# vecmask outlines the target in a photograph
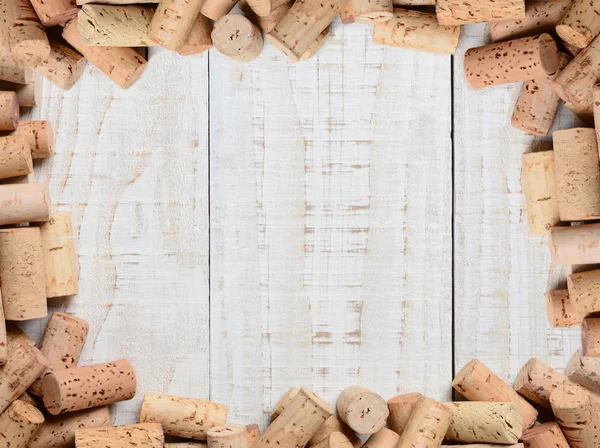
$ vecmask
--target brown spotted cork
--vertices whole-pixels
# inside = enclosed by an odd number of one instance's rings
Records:
[[[0,446],[11,448],[29,448],[29,441],[34,433],[41,427],[44,422],[44,416],[38,409],[31,405],[16,399],[0,417]]]
[[[546,307],[549,324],[555,328],[559,328],[570,327],[580,325],[585,315],[577,311],[575,306],[570,299],[568,289],[562,289],[560,290],[553,290],[546,293]]]
[[[525,16],[525,0],[478,0],[475,2],[463,0],[437,0],[436,11],[439,23],[443,25],[460,25],[469,23],[484,22],[493,22],[505,19],[523,19]]]
[[[209,429],[207,434],[208,448],[249,448],[249,435],[246,427],[242,425],[231,424],[216,427]]]
[[[593,39],[600,33],[600,3],[593,0],[573,0],[568,10],[563,16],[556,26],[556,32],[562,40],[569,44],[582,49],[588,46]]]
[[[533,427],[524,432],[522,439],[527,448],[546,448],[550,447],[557,448],[570,448],[568,443],[559,425],[555,422],[548,422]]]
[[[2,91],[0,94],[0,131],[11,130],[16,129],[19,121],[19,101],[16,93],[11,91]]]
[[[4,179],[14,177],[26,175],[32,172],[33,167],[30,147],[23,137],[17,136],[7,136],[5,137],[0,137],[0,179]]]
[[[444,439],[451,422],[452,412],[448,407],[429,398],[423,396],[415,405],[413,411],[404,431],[396,448],[431,447],[439,447]]]
[[[11,17],[12,24],[9,28],[9,45],[12,53],[17,61],[21,62],[27,66],[33,68],[48,58],[51,50],[49,41],[46,34],[44,26],[41,23],[29,0],[10,0],[13,2],[12,9],[13,17]]]
[[[92,429],[81,429],[76,431],[75,436],[75,448],[82,448],[164,448],[164,436],[162,428],[160,424],[152,423],[144,423],[132,425],[115,427],[107,427]]]
[[[246,62],[250,61],[258,57],[262,50],[264,44],[261,30],[248,19],[240,14],[227,14],[218,19],[211,34],[213,43],[215,48],[224,55],[236,60]]]
[[[366,388],[358,386],[354,386],[346,389],[339,395],[337,402],[337,407],[339,418],[358,434],[363,434],[368,435],[373,434],[385,426],[389,413],[386,401],[382,397]]]
[[[64,90],[68,90],[72,88],[75,83],[79,80],[86,66],[86,59],[80,54],[66,46],[52,40],[50,41],[51,49],[51,53],[47,60],[35,67],[35,71],[43,76]]]

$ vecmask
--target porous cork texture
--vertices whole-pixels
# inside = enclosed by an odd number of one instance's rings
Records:
[[[530,234],[535,236],[548,234],[551,228],[560,223],[555,172],[554,151],[540,151],[523,154],[522,159],[521,179],[526,203],[529,230]]]
[[[233,425],[225,425],[212,428],[208,431],[208,448],[249,448],[249,436],[246,427],[242,425]]]
[[[202,5],[202,0],[162,0],[156,10],[151,22],[149,36],[151,40],[161,46],[174,51],[179,51],[185,44],[187,35],[191,30]]]
[[[328,442],[328,448],[354,448],[351,442],[347,436],[340,432],[335,432],[330,435]]]
[[[18,98],[15,92],[4,91],[0,93],[0,131],[11,131],[17,128],[19,120],[19,105]]]
[[[154,8],[141,6],[129,5],[122,6],[110,5],[91,4],[82,6],[78,14],[78,30],[80,38],[84,45],[95,46],[138,47],[145,47],[155,45],[149,36],[151,22],[154,15]]]
[[[580,325],[585,315],[585,314],[578,312],[575,305],[571,300],[567,289],[562,290],[553,290],[546,293],[546,307],[549,324],[554,328],[562,328]]]
[[[399,434],[403,432],[409,419],[415,404],[424,396],[419,393],[408,393],[392,398],[387,401],[389,412],[389,423],[392,430]]]
[[[600,311],[600,298],[598,294],[600,291],[600,270],[591,270],[572,274],[567,277],[567,283],[570,300],[572,304],[577,312],[584,315]]]
[[[569,379],[573,382],[580,385],[596,394],[600,393],[600,375],[597,374],[600,370],[600,357],[583,357],[582,350],[578,350],[572,356],[567,366],[566,373]]]
[[[91,429],[81,429],[76,431],[75,436],[75,448],[131,448],[135,447],[144,448],[164,448],[164,435],[160,424],[148,423],[131,425],[116,427],[110,427]]]
[[[315,433],[313,437],[308,441],[308,446],[311,447],[327,448],[329,437],[335,432],[340,432],[347,436],[354,446],[361,447],[361,441],[349,427],[334,415],[328,417]]]
[[[271,14],[274,10],[287,3],[293,3],[289,0],[248,0],[247,3],[252,12],[256,15],[260,17],[265,17]]]
[[[352,8],[355,21],[359,23],[379,23],[387,21],[393,17],[393,9],[394,9],[392,0],[352,0]]]
[[[215,24],[211,35],[214,47],[223,54],[238,61],[248,62],[258,57],[262,50],[264,44],[262,33],[258,27],[253,24],[249,19],[240,14],[228,14],[221,17]]]
[[[271,420],[276,419],[281,413],[284,409],[286,405],[290,403],[297,394],[299,389],[293,387],[286,391],[274,406],[270,414]]]
[[[550,233],[548,243],[552,258],[553,264],[558,265],[587,264],[591,264],[600,263],[600,224],[585,224],[571,227],[553,227]]]
[[[556,77],[553,81],[553,86],[561,98],[568,103],[572,103],[572,107],[581,107],[591,101],[593,96],[593,88],[600,75],[600,39],[596,38],[587,47],[575,55],[573,59]]]
[[[34,67],[47,59],[50,53],[50,45],[44,27],[41,23],[29,0],[13,0],[12,11],[14,15],[11,19],[13,23],[9,28],[9,42],[11,51],[16,60],[23,63],[29,67]]]
[[[549,401],[551,392],[559,386],[563,384],[571,384],[566,375],[552,368],[537,358],[531,358],[520,370],[514,382],[514,389],[521,395],[527,398],[531,401],[546,408],[550,408],[550,403]]]
[[[178,52],[180,55],[185,56],[201,53],[208,50],[213,47],[211,35],[213,26],[211,21],[201,14],[199,14],[190,31],[183,46]]]
[[[39,19],[44,26],[47,27],[58,25],[76,16],[78,10],[77,5],[75,0],[30,0],[33,7]]]
[[[35,71],[49,80],[64,90],[70,90],[82,75],[86,65],[86,59],[80,54],[68,47],[51,39],[50,44],[52,49],[47,60],[35,67]]]
[[[412,448],[417,447],[430,448],[439,447],[443,440],[450,425],[452,413],[448,407],[429,398],[423,397],[415,404],[414,409],[396,448]]]
[[[23,137],[17,136],[8,136],[4,137],[0,137],[0,179],[5,179],[13,177],[27,175],[33,171],[33,167],[31,153],[29,146]]]
[[[1,80],[24,85],[29,83],[31,79],[31,70],[27,68],[24,64],[16,60],[10,51],[0,47],[0,80]]]
[[[17,129],[10,134],[13,136],[21,136],[26,140],[30,148],[33,159],[42,159],[51,157],[54,153],[54,141],[51,123],[47,120],[21,120],[18,125]]]
[[[329,27],[324,30],[319,35],[315,41],[313,42],[302,56],[300,59],[305,60],[309,59],[318,53],[319,51],[327,41],[330,35],[330,31]]]
[[[339,418],[358,434],[369,435],[375,433],[385,426],[389,413],[386,401],[379,395],[365,388],[357,386],[353,386],[346,389],[340,394],[337,400],[337,409]]]
[[[582,49],[588,46],[593,39],[600,33],[600,3],[593,0],[573,0],[569,8],[563,16],[556,26],[556,32],[561,39],[569,44]]]
[[[505,19],[523,19],[525,16],[525,0],[479,0],[476,2],[468,2],[464,0],[437,0],[436,7],[436,13],[440,24],[445,25],[460,25],[469,23],[484,22],[493,22]]]
[[[0,80],[0,91],[14,91],[17,95],[18,100],[20,107],[33,107],[37,105],[42,94],[41,89],[41,81],[36,80],[37,77],[33,77],[28,84],[19,84],[6,81]]]
[[[565,385],[561,385],[553,391],[550,397],[551,406],[556,420],[560,426],[571,448],[588,448],[600,446],[600,430],[598,424],[596,404],[593,404],[590,392],[576,386]]]
[[[38,409],[31,405],[16,399],[0,417],[0,446],[11,448],[28,448],[31,437],[44,423],[44,416]]]
[[[523,434],[522,439],[527,448],[570,448],[568,443],[558,424],[555,422],[548,422],[532,427]]]
[[[370,436],[363,446],[363,448],[395,448],[400,440],[400,435],[390,429],[384,427],[376,433]]]
[[[480,443],[513,444],[518,442],[523,432],[523,417],[519,407],[515,403],[509,402],[505,403],[497,402],[466,402],[444,403],[452,412],[451,421],[445,439],[463,443]]]
[[[257,16],[245,0],[241,0],[239,3],[239,7],[247,18],[266,33],[271,32],[279,21],[285,16],[292,6],[292,2],[287,2],[277,8],[272,10],[271,13],[266,16]]]
[[[583,356],[596,357],[600,356],[600,318],[596,318],[588,317],[582,321],[582,350]]]
[[[47,184],[12,184],[0,185],[0,225],[4,225],[17,224],[27,222],[43,222],[48,220],[51,212],[51,206]]]

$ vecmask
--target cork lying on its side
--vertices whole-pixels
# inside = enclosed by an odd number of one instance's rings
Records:
[[[595,420],[597,415],[596,405],[592,401],[591,394],[582,388],[570,385],[561,385],[554,390],[551,394],[550,399],[551,406],[556,419],[562,430],[571,448],[587,448],[599,446],[600,442],[600,427]]]
[[[553,290],[546,293],[546,308],[549,322],[552,327],[557,328],[571,327],[573,326],[580,325],[586,313],[581,313],[577,311],[576,307],[570,299],[568,289],[563,290]]]
[[[346,389],[340,394],[337,400],[337,409],[339,418],[358,434],[370,435],[375,433],[385,426],[389,413],[386,401],[382,397],[364,387],[354,386]]]
[[[17,128],[19,120],[19,103],[18,98],[15,92],[2,91],[4,92],[0,92],[0,131],[11,131]]]
[[[550,395],[552,391],[562,384],[571,384],[566,375],[565,375],[552,368],[537,358],[531,358],[522,368],[515,379],[514,388],[519,394],[527,398],[531,401],[546,408],[550,408]]]
[[[522,166],[521,177],[527,209],[527,215],[530,235],[544,235],[549,233],[551,228],[560,223],[555,172],[554,151],[540,151],[538,152],[524,153],[522,157]]]
[[[154,15],[154,9],[149,7],[130,5],[123,6],[111,5],[92,4],[83,6],[78,13],[77,29],[81,40],[85,45],[94,46],[139,47],[156,45],[149,37],[150,24]]]
[[[240,0],[239,6],[246,17],[254,24],[260,28],[266,33],[271,32],[277,24],[287,13],[292,6],[292,2],[287,2],[274,9],[266,16],[259,16],[253,12],[251,8],[245,0]]]
[[[588,317],[583,320],[582,325],[582,355],[588,357],[600,357],[600,318],[596,318]]]
[[[198,14],[196,19],[189,33],[183,46],[178,51],[179,54],[183,56],[198,54],[208,50],[213,47],[211,35],[213,26],[210,20],[201,14]]]
[[[567,366],[566,372],[567,376],[572,382],[580,385],[596,394],[600,393],[600,375],[596,372],[600,372],[600,357],[584,357],[581,350],[577,350],[571,358]]]
[[[591,270],[572,274],[567,277],[567,284],[571,303],[577,312],[584,317],[588,314],[600,311],[600,297],[597,295],[600,290],[600,270]]]
[[[397,448],[430,447],[436,447],[440,446],[449,427],[452,416],[452,412],[448,407],[429,398],[423,396],[415,405],[412,414],[398,443]]]
[[[207,434],[208,448],[249,448],[249,436],[246,426],[234,424],[219,426],[208,429]]]
[[[274,406],[270,413],[271,421],[277,418],[288,404],[291,402],[298,392],[297,388],[293,387],[286,391]]]
[[[475,3],[462,0],[437,0],[436,7],[436,13],[440,24],[445,25],[460,25],[469,23],[484,22],[493,22],[505,19],[525,19],[525,0],[479,0]]]
[[[583,264],[591,264],[600,263],[600,224],[586,224],[570,227],[552,227],[548,241],[553,264],[560,265]]]
[[[2,206],[0,209],[0,225],[6,225],[23,223],[28,222],[43,222],[48,220],[51,212],[51,208],[47,184],[14,184],[0,185],[0,202]]]
[[[247,3],[252,12],[256,15],[260,17],[265,17],[271,14],[274,10],[287,3],[291,3],[291,0],[248,0]]]
[[[8,50],[0,47],[0,80],[21,84],[28,84],[31,79],[31,70],[21,62],[17,61],[12,53]]]
[[[47,60],[35,67],[35,71],[45,77],[64,90],[70,90],[82,75],[86,65],[86,59],[80,54],[66,46],[52,40],[50,41],[51,51]]]
[[[26,84],[19,84],[8,81],[4,81],[0,80],[0,91],[12,91],[16,93],[20,107],[33,107],[37,105],[40,97],[41,99],[41,80],[39,83],[33,78]]]
[[[42,159],[50,157],[54,154],[54,140],[52,127],[50,121],[46,120],[20,120],[17,129],[10,134],[13,136],[22,136],[27,142],[31,150],[32,158],[34,159]]]
[[[184,47],[186,39],[196,20],[197,14],[199,13],[202,0],[162,0],[156,10],[151,22],[149,35],[150,39],[159,45],[171,50],[178,51]]]
[[[384,427],[376,433],[370,436],[363,446],[363,448],[395,448],[399,442],[400,436],[396,433],[390,429]]]
[[[361,446],[361,441],[349,427],[334,415],[332,415],[326,419],[322,425],[318,429],[309,441],[307,446],[319,448],[328,448],[329,437],[335,432],[341,432],[347,437],[355,448]]]
[[[39,19],[44,26],[47,27],[55,26],[65,22],[77,15],[78,8],[75,0],[30,0],[33,7]]]
[[[355,21],[359,23],[381,23],[387,21],[393,17],[393,10],[394,8],[392,0],[351,0],[352,2],[351,6],[353,11]]]
[[[523,433],[522,439],[528,448],[570,448],[568,443],[558,424],[555,422],[549,422],[534,426],[525,432]]]
[[[27,175],[33,171],[33,166],[32,162],[31,151],[28,144],[24,138],[20,136],[7,136],[5,137],[0,137],[0,179],[5,179],[14,177]]]
[[[108,446],[111,448],[130,448],[134,447],[147,448],[164,448],[164,436],[162,428],[160,424],[152,423],[145,423],[132,425],[115,427],[107,427],[91,429],[80,429],[75,432],[75,448],[104,448]]]
[[[588,0],[573,0],[568,9],[556,26],[556,32],[561,39],[569,44],[579,48],[585,48],[600,32],[600,3]]]
[[[19,400],[15,400],[4,413],[0,415],[0,446],[11,448],[28,448],[30,440],[35,432],[41,427],[44,422],[44,416],[38,409],[31,405]]]
[[[596,38],[584,49],[575,55],[573,59],[556,77],[553,81],[553,86],[557,93],[565,102],[572,103],[576,107],[590,100],[593,95],[593,88],[600,75],[600,38]]]
[[[397,433],[402,434],[410,417],[415,404],[423,397],[421,393],[407,393],[388,400],[389,418],[390,428]]]
[[[29,0],[10,0],[13,2],[12,11],[14,15],[11,19],[13,23],[9,28],[9,42],[11,51],[16,60],[31,68],[36,66],[47,59],[51,50],[49,41],[44,28],[40,21]]]

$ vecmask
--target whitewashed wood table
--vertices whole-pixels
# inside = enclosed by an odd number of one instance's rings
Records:
[[[38,178],[49,183],[56,208],[73,212],[81,265],[81,292],[77,298],[52,303],[54,309],[72,312],[91,321],[91,333],[81,361],[92,364],[124,357],[134,362],[140,383],[136,400],[117,406],[116,423],[135,422],[143,392],[153,391],[207,398],[230,404],[230,422],[264,422],[273,403],[292,385],[309,385],[330,401],[349,384],[365,384],[387,397],[406,391],[421,391],[439,399],[449,399],[452,374],[474,356],[480,358],[503,377],[512,379],[522,364],[534,355],[561,369],[578,345],[578,331],[552,330],[546,322],[544,292],[565,278],[559,270],[552,270],[544,239],[528,237],[520,180],[520,155],[535,145],[548,144],[549,139],[537,140],[510,127],[509,119],[520,85],[472,91],[463,79],[461,58],[467,48],[485,43],[485,26],[465,26],[457,58],[379,46],[371,42],[371,26],[334,24],[333,35],[316,59],[292,65],[269,44],[260,58],[249,64],[234,63],[216,52],[185,58],[153,47],[148,70],[134,87],[123,92],[90,65],[80,83],[68,93],[45,83],[43,102],[29,115],[54,122],[57,156],[38,167]],[[39,336],[44,322],[30,323],[28,331]],[[565,112],[557,125],[569,128],[574,122]]]

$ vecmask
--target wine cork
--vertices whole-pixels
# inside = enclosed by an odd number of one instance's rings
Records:
[[[551,406],[556,419],[562,430],[571,448],[587,448],[599,446],[600,442],[600,429],[597,424],[596,417],[598,411],[593,403],[589,392],[579,387],[568,385],[561,385],[554,390],[551,394],[550,399]]]
[[[41,237],[39,228],[33,227],[23,227],[19,228],[0,229],[0,287],[5,317],[8,320],[24,321],[47,316],[47,305],[45,291],[45,284]]]
[[[342,24],[347,25],[355,22],[354,12],[352,8],[352,0],[342,0],[342,1],[339,13]]]
[[[40,222],[47,221],[51,212],[47,185],[41,184],[9,184],[5,185],[0,185],[0,225],[7,225],[28,222]]]
[[[210,20],[201,14],[198,14],[196,19],[187,37],[184,45],[178,52],[180,55],[185,56],[197,54],[207,51],[213,46],[211,37],[212,27]]]
[[[328,417],[315,433],[313,437],[309,441],[307,447],[328,448],[329,438],[334,432],[341,432],[347,437],[355,448],[361,447],[361,441],[352,430],[335,416],[333,415]]]
[[[593,95],[593,88],[600,75],[600,39],[594,39],[590,45],[578,53],[568,65],[557,75],[553,81],[553,86],[558,94],[565,102],[572,103],[576,106],[585,103],[591,99]]]
[[[185,443],[167,443],[165,444],[165,448],[207,448],[207,443],[193,442],[188,443],[184,442]]]
[[[521,20],[525,18],[525,0],[480,0],[475,3],[461,0],[437,0],[436,7],[436,13],[440,24],[445,25],[458,25],[481,22],[493,22],[505,19],[517,19]]]
[[[6,81],[19,84],[26,84],[30,82],[31,78],[31,70],[26,67],[22,62],[17,61],[12,53],[10,53],[10,50],[4,49],[3,50],[0,45],[0,80]]]
[[[253,60],[259,55],[263,47],[263,40],[262,31],[241,14],[227,14],[219,19],[215,24],[211,35],[214,46],[221,53],[236,60],[246,62]]]
[[[394,0],[394,5],[401,6],[435,6],[436,2],[436,0]]]
[[[391,19],[375,25],[373,33],[373,41],[380,44],[412,49],[442,54],[455,54],[460,35],[460,26],[439,26],[435,14],[399,8],[395,8]]]
[[[434,448],[440,446],[449,427],[452,416],[452,412],[448,407],[429,398],[423,397],[418,400],[414,407],[413,411],[397,446],[397,448],[412,448],[421,447]]]
[[[583,357],[582,350],[578,350],[572,356],[567,366],[566,373],[569,380],[597,394],[600,393],[600,376],[596,373],[600,371],[600,357]]]
[[[597,297],[600,286],[600,270],[594,270],[571,274],[567,278],[567,284],[571,303],[574,307],[577,313],[583,317],[586,315],[600,310],[600,297]]]
[[[119,5],[111,5],[91,4],[82,6],[78,14],[77,29],[81,40],[84,45],[93,46],[138,47],[145,47],[154,45],[153,41],[149,38],[150,24],[154,15],[154,9],[150,7],[131,5],[117,6]]]
[[[389,399],[387,403],[389,411],[389,421],[391,429],[398,434],[402,434],[413,410],[414,406],[423,396],[419,393],[408,393]]]
[[[147,448],[164,448],[164,436],[162,428],[160,424],[152,423],[144,423],[132,425],[115,427],[108,427],[89,429],[78,429],[75,433],[75,448],[130,448],[134,447]]]
[[[376,433],[370,436],[363,446],[363,448],[395,448],[400,440],[400,436],[396,433],[390,429],[384,427]]]
[[[522,443],[518,443],[516,444],[509,445],[501,444],[476,444],[454,445],[442,445],[442,447],[450,447],[450,446],[454,448],[524,448],[524,444]]]
[[[6,364],[8,353],[8,341],[6,323],[3,308],[1,301],[0,302],[0,365]]]
[[[369,435],[375,433],[385,426],[389,413],[386,401],[381,397],[375,393],[365,388],[357,386],[346,388],[339,396],[337,402],[337,409],[339,417],[344,422],[352,429],[359,434]]]
[[[556,32],[561,39],[569,44],[582,49],[588,46],[593,39],[600,33],[600,5],[593,1],[581,0],[573,0],[569,8],[563,16],[556,26]]]
[[[394,6],[392,0],[352,0],[352,8],[354,15],[354,20],[359,23],[379,23],[389,21],[394,15]]]
[[[0,179],[4,179],[19,176],[27,175],[33,171],[31,152],[28,144],[23,137],[17,136],[7,136],[5,137],[0,137]]]
[[[2,91],[0,94],[0,130],[3,131],[16,129],[19,119],[19,105],[18,98],[15,92],[9,91]]]
[[[221,18],[229,13],[237,3],[237,0],[205,0],[202,5],[200,10],[201,14],[213,20],[217,21]]]
[[[159,3],[159,0],[102,0],[102,4],[117,5],[141,4],[148,4],[155,3],[153,4]],[[77,5],[81,5],[80,6],[92,3],[98,3],[98,0],[76,0]]]
[[[147,66],[147,61],[132,48],[118,47],[94,47],[85,45],[80,39],[77,29],[78,19],[73,19],[64,27],[63,34],[63,38],[76,50],[120,87],[126,89],[130,87],[138,80],[145,70]]]
[[[588,357],[596,357],[600,356],[600,318],[592,318],[588,317],[583,320],[582,325],[582,355]]]
[[[225,425],[228,410],[227,406],[214,402],[205,401],[197,399],[151,393],[147,393],[144,397],[139,421],[147,423],[161,423],[164,429],[165,434],[196,440],[207,440],[207,433],[209,429]]]
[[[149,35],[150,39],[159,45],[171,50],[178,51],[185,45],[187,36],[194,25],[202,4],[202,0],[161,0],[151,22]]]
[[[44,417],[42,413],[33,406],[22,401],[16,399],[0,417],[0,445],[11,448],[28,448],[30,440],[35,432],[41,427],[44,422]]]
[[[36,346],[36,343],[26,334],[12,322],[7,322],[6,325],[7,340],[7,344],[8,350],[12,350],[15,347],[22,344],[34,347]]]
[[[71,219],[70,213],[55,213],[51,215],[49,221],[40,225],[45,270],[46,296],[49,298],[71,296],[78,294],[78,284],[79,272]]]
[[[525,15],[523,19],[502,20],[490,24],[490,30],[492,41],[496,42],[504,40],[512,39],[544,33],[553,33],[556,25],[563,16],[571,4],[571,0],[528,0],[525,5]]]
[[[50,416],[39,430],[30,441],[29,448],[70,448],[74,446],[76,430],[87,429],[92,429],[111,426],[109,410],[106,406],[89,410],[70,413],[59,416]]]
[[[558,424],[555,422],[549,422],[543,424],[537,425],[525,431],[522,437],[525,447],[530,448],[546,448],[550,447],[555,448],[570,448],[568,443]]]
[[[531,358],[523,367],[518,374],[514,384],[514,389],[521,395],[533,402],[546,408],[550,408],[550,403],[549,401],[551,392],[558,386],[566,383],[570,383],[567,376],[550,367],[540,360],[536,358]]]
[[[538,414],[537,410],[508,385],[476,358],[468,363],[463,368],[456,376],[452,384],[453,388],[469,400],[474,401],[507,402],[512,402],[518,405],[523,415],[523,429],[531,427],[535,423]]]
[[[283,18],[267,36],[271,43],[291,59],[297,61],[300,59],[323,30],[327,28],[337,14],[341,4],[341,0],[327,0],[323,1],[311,0],[295,2],[288,12]]]
[[[351,442],[343,433],[339,432],[335,432],[330,435],[328,442],[328,448],[354,448]]]
[[[593,89],[592,105],[593,115],[593,120],[595,125],[595,129],[597,141],[600,141],[600,85],[595,85]]]
[[[239,6],[244,15],[254,24],[260,28],[266,33],[271,32],[277,24],[287,13],[292,6],[292,2],[287,2],[276,8],[267,16],[259,16],[255,14],[245,0],[240,0]]]
[[[33,78],[26,84],[19,84],[6,81],[0,81],[0,91],[12,91],[16,93],[18,101],[20,107],[33,107],[37,104],[38,100],[41,96],[41,83],[36,82]]]
[[[305,446],[321,426],[333,413],[333,411],[330,406],[306,387],[302,387],[294,398],[285,408],[278,418],[272,422],[263,434],[257,446],[260,448],[277,448],[286,446]]]
[[[544,235],[549,233],[550,229],[560,223],[555,172],[554,151],[541,151],[539,152],[524,153],[522,157],[522,164],[521,177],[527,209],[529,231],[531,235]]]
[[[474,89],[509,83],[525,81],[540,78],[546,78],[557,71],[560,63],[560,54],[554,40],[549,34],[544,33],[540,35],[506,41],[469,49],[465,54],[464,63],[465,74],[468,82]]]
[[[4,412],[12,402],[19,398],[27,389],[46,369],[48,364],[39,350],[28,345],[20,344],[9,351],[6,364],[0,368],[0,414]]]
[[[326,42],[330,35],[330,31],[329,27],[324,30],[310,46],[302,56],[301,59],[304,60],[310,59],[312,57],[321,49]]]
[[[250,424],[245,426],[248,434],[248,447],[250,448],[254,448],[257,444],[260,439],[261,435],[260,428],[257,424]]]
[[[283,395],[274,406],[270,413],[271,420],[276,419],[281,413],[287,404],[289,404],[297,394],[299,392],[294,386],[287,391]]]
[[[231,424],[210,428],[207,433],[208,448],[248,448],[249,444],[249,439],[246,427],[242,425],[231,425]]]
[[[31,395],[26,392],[25,392],[17,399],[32,406],[38,409],[42,409],[42,405]]]
[[[75,0],[30,0],[33,7],[41,23],[46,27],[55,26],[67,21],[76,16],[78,9]]]
[[[32,159],[42,159],[51,157],[55,153],[54,148],[54,140],[53,133],[50,121],[46,120],[20,120],[17,129],[10,134],[13,136],[23,136],[31,149]]]
[[[290,0],[246,0],[249,7],[253,12],[255,14],[260,17],[265,17],[272,13],[274,10],[287,3],[290,3]]]
[[[94,365],[70,368],[65,370],[53,371],[44,376],[41,387],[44,404],[49,413],[53,415],[92,408],[132,399],[136,390],[136,378],[133,368],[129,362],[124,360],[117,361]]]
[[[32,6],[30,0],[11,0],[14,2],[12,6],[12,26],[9,26],[10,49],[16,60],[21,62],[27,66],[34,67],[47,59],[51,51],[49,42],[45,30]]]
[[[82,75],[86,65],[86,60],[83,56],[66,46],[52,40],[50,42],[51,48],[51,52],[47,60],[35,67],[35,71],[43,76],[64,90],[70,90]]]
[[[600,263],[600,224],[588,224],[569,227],[552,227],[548,242],[553,264],[558,265],[585,264],[593,264]]]

